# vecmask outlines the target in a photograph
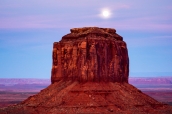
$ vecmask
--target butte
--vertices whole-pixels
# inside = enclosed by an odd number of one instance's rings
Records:
[[[67,114],[97,114],[101,113],[108,114],[112,113],[113,114],[172,114],[172,107],[168,105],[159,102],[143,93],[139,90],[133,86],[128,83],[129,69],[129,60],[127,46],[122,37],[116,33],[116,30],[111,28],[85,27],[83,28],[73,28],[70,33],[62,37],[62,40],[58,42],[54,42],[53,47],[51,80],[52,84],[35,95],[30,97],[24,101],[19,104],[0,109],[0,114]]]

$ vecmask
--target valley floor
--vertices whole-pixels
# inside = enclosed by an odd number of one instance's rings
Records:
[[[8,85],[8,89],[6,88],[5,87],[0,89],[0,108],[19,103],[24,100],[28,98],[30,96],[37,94],[40,90],[44,89],[47,85],[42,86],[38,85],[37,86],[27,85],[22,85],[22,88],[18,89],[13,87],[14,86],[9,87]],[[171,85],[157,85],[159,86],[153,85],[146,86],[144,85],[133,85],[142,91],[144,93],[160,102],[167,104],[172,105],[172,90]]]

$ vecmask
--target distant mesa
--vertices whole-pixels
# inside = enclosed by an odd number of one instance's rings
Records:
[[[155,85],[160,84],[172,84],[172,78],[166,77],[143,77],[145,78],[141,77],[140,78],[138,77],[131,78],[130,76],[130,81],[128,81],[132,84],[147,84],[148,85],[157,84]]]
[[[128,55],[127,46],[122,37],[116,33],[115,29],[108,28],[88,27],[78,28],[71,29],[71,33],[68,34],[62,37],[62,40],[58,42],[54,42],[53,47],[51,80],[52,84],[35,95],[30,97],[24,101],[16,105],[0,109],[0,114],[65,114],[80,114],[85,113],[89,114],[93,113],[101,114],[99,113],[112,114],[172,114],[172,107],[168,105],[159,102],[143,93],[132,85],[128,84],[129,66],[129,59]]]

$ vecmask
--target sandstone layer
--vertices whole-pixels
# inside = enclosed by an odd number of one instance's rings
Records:
[[[77,28],[71,29],[71,33],[68,34],[62,37],[62,40],[58,42],[55,42],[53,46],[53,58],[52,75],[51,77],[52,83],[57,82],[60,80],[76,80],[80,82],[85,82],[89,81],[94,82],[102,82],[100,81],[109,82],[127,82],[128,84],[129,67],[129,63],[128,52],[126,45],[126,44],[121,36],[117,34],[115,29],[107,28],[90,27],[87,27],[83,28]]]

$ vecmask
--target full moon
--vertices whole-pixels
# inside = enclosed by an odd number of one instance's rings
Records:
[[[109,10],[105,9],[103,10],[102,11],[102,17],[105,18],[109,18],[111,14]]]

